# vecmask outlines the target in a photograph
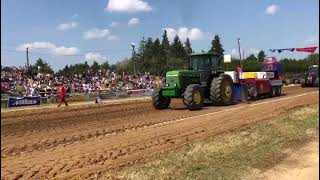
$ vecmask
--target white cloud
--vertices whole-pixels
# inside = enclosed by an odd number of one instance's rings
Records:
[[[88,60],[95,60],[101,58],[101,55],[99,53],[95,53],[89,52],[91,53],[87,53],[85,56],[85,59]]]
[[[24,50],[28,47],[30,50],[35,49],[53,49],[57,47],[52,43],[48,42],[32,42],[34,43],[29,43],[23,44],[19,46],[18,46],[17,50],[22,51],[26,51]]]
[[[94,28],[92,29],[91,29],[85,32],[84,34],[84,38],[87,39],[93,39],[102,38],[107,36],[111,34],[109,30],[107,29],[102,29]]]
[[[54,49],[54,52],[59,55],[73,55],[77,54],[79,50],[75,47],[71,47],[67,48],[68,47],[60,46],[62,47],[58,47]]]
[[[119,23],[117,22],[112,22],[110,25],[110,27],[115,27],[119,25]]]
[[[170,42],[172,42],[177,33],[177,31],[175,29],[171,28],[166,28],[162,29],[167,31],[167,35]]]
[[[311,35],[313,36],[309,36],[305,39],[304,44],[307,45],[318,45],[319,43],[319,36],[317,35]]]
[[[109,0],[109,1],[106,8],[104,9],[110,12],[147,12],[152,10],[151,6],[146,2],[145,2],[142,0]]]
[[[17,50],[20,51],[26,51],[24,50],[28,47],[31,50],[39,49],[51,51],[53,53],[57,55],[74,55],[78,53],[79,51],[79,49],[75,47],[68,47],[62,46],[58,47],[54,44],[50,42],[32,42],[34,43],[29,43],[23,44],[17,47]]]
[[[280,9],[281,8],[277,5],[273,4],[269,6],[268,6],[265,11],[265,13],[269,15],[273,15],[277,13]]]
[[[133,26],[139,24],[140,22],[141,21],[137,18],[131,18],[128,23],[129,26]]]
[[[118,39],[120,38],[115,35],[111,35],[106,38],[109,40],[120,40]]]
[[[98,61],[99,60],[103,60],[107,58],[103,56],[99,53],[96,53],[90,52],[86,54],[85,55],[85,60],[94,60]]]
[[[66,23],[63,23],[58,25],[57,28],[59,30],[66,30],[74,28],[78,26],[78,23],[76,22],[70,22]]]
[[[162,29],[167,31],[168,38],[171,43],[176,35],[178,35],[181,40],[184,41],[188,38],[191,40],[198,40],[203,38],[204,37],[204,33],[198,28],[193,28],[189,29],[185,27],[181,27],[178,29],[177,30],[173,28],[167,27],[169,28],[164,28]]]
[[[190,40],[194,40],[201,39],[203,37],[203,33],[200,29],[196,28],[194,28],[190,30],[188,38],[189,36]]]

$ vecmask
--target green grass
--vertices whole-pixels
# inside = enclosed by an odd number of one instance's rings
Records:
[[[284,118],[259,123],[249,128],[237,130],[226,134],[222,134],[212,138],[204,142],[194,143],[175,150],[168,153],[161,153],[154,156],[144,165],[137,165],[124,169],[118,174],[118,178],[127,179],[239,179],[242,177],[246,177],[252,168],[256,168],[261,169],[266,168],[277,162],[277,160],[283,156],[282,152],[283,148],[295,146],[310,139],[310,132],[318,132],[319,128],[319,106],[310,106],[291,111]]]

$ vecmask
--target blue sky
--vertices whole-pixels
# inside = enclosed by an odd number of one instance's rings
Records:
[[[245,56],[263,49],[269,55],[274,55],[279,58],[287,57],[302,58],[308,55],[307,53],[287,52],[270,54],[267,49],[276,48],[288,48],[318,46],[319,42],[319,0],[304,0],[243,0],[239,1],[233,0],[203,0],[199,1],[193,0],[93,0],[89,1],[81,0],[70,0],[66,1],[60,0],[53,1],[33,0],[24,1],[18,0],[1,0],[1,61],[2,65],[16,66],[23,65],[26,60],[25,48],[30,47],[30,62],[34,63],[37,58],[43,58],[56,70],[68,64],[75,64],[86,60],[91,64],[95,58],[99,63],[107,59],[111,64],[131,56],[130,42],[138,43],[142,37],[161,38],[164,29],[168,29],[169,39],[176,34],[180,35],[183,41],[188,36],[191,40],[192,48],[196,51],[207,50],[210,46],[210,41],[216,33],[220,36],[225,53],[237,56],[237,38],[240,37]]]

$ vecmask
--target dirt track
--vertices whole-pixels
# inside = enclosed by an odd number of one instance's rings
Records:
[[[184,108],[181,100],[173,100],[172,109],[160,111],[154,110],[149,102],[134,102],[115,105],[105,105],[83,106],[3,112],[1,114],[1,177],[5,179],[22,178],[22,179],[52,177],[61,178],[98,176],[112,170],[146,158],[150,154],[177,147],[189,142],[198,140],[259,121],[269,119],[283,114],[289,110],[302,106],[319,103],[319,93],[318,89],[309,88],[303,89],[299,87],[289,87],[284,89],[282,97],[260,100],[249,105],[241,103],[236,105],[225,107],[207,107],[200,111],[190,111]]]

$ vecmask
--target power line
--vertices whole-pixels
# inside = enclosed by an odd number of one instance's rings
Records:
[[[127,51],[131,51],[131,49],[129,48],[125,49],[110,49],[94,50],[79,50],[79,52],[111,52],[109,51],[114,52]],[[10,43],[5,42],[2,44],[6,45],[13,46],[18,46],[19,44]],[[36,49],[42,50],[46,50],[45,48],[29,47],[29,50]]]

